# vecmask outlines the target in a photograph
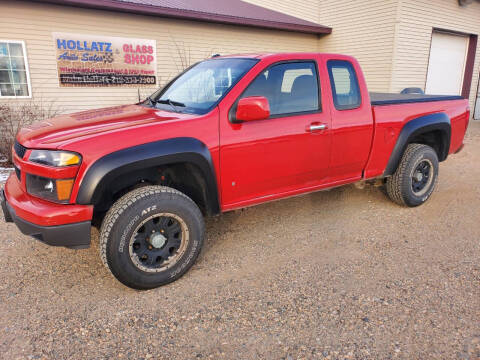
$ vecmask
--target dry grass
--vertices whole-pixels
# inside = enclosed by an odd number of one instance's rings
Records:
[[[34,122],[44,120],[58,115],[60,111],[53,102],[33,101],[18,103],[0,103],[0,158],[6,158],[8,163],[2,163],[2,165],[6,165],[10,164],[11,158],[11,149],[17,133],[21,128]]]

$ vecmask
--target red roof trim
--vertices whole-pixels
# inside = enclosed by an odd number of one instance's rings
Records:
[[[330,34],[333,30],[329,27],[315,24],[309,25],[302,23],[292,23],[267,20],[204,12],[185,9],[181,9],[158,6],[147,4],[131,3],[123,1],[112,0],[34,0],[38,2],[97,9],[108,10],[132,13],[182,19],[235,25],[250,26],[264,28],[314,34]]]

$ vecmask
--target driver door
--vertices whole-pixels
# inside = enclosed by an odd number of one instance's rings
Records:
[[[261,71],[258,75],[246,88],[240,98],[252,96],[262,96],[268,99],[270,110],[270,117],[263,120],[245,122],[237,124],[230,121],[223,115],[220,120],[220,165],[222,170],[221,185],[223,209],[227,210],[273,199],[295,194],[318,186],[326,181],[330,154],[330,117],[327,111],[323,111],[320,90],[318,66],[315,60],[301,60],[274,64]]]

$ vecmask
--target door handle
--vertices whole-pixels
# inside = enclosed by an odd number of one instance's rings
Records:
[[[311,124],[309,128],[310,131],[313,131],[324,130],[328,127],[327,126],[326,124],[321,124],[317,125]]]

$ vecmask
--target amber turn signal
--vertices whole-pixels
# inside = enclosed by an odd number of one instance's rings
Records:
[[[65,166],[76,165],[80,163],[81,161],[80,157],[78,155],[71,153],[62,152],[61,154],[60,152],[60,161],[59,161],[61,166]]]
[[[63,179],[61,180],[56,180],[56,184],[57,196],[58,200],[62,201],[69,200],[74,181],[73,179]]]

